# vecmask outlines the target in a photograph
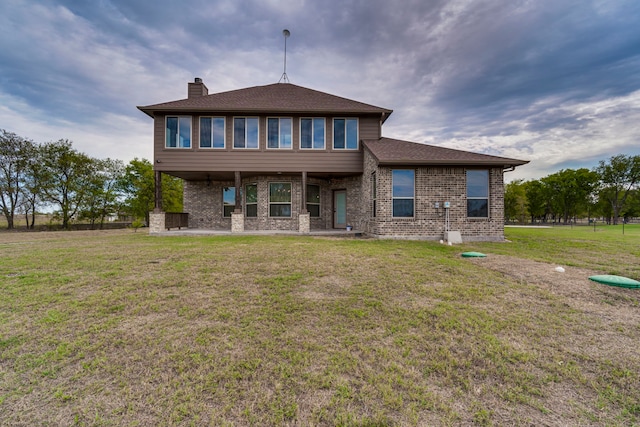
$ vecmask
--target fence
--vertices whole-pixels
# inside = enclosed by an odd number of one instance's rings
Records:
[[[188,227],[188,213],[184,213],[180,212],[178,213],[174,213],[167,212],[165,215],[165,228],[167,229],[176,228],[180,229],[183,227]]]

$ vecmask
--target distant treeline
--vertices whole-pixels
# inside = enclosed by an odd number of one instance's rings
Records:
[[[62,139],[54,142],[38,143],[0,128],[0,208],[10,230],[15,227],[17,215],[21,215],[25,220],[27,228],[34,229],[38,211],[53,211],[59,218],[63,228],[70,229],[73,222],[85,222],[96,228],[101,228],[110,217],[127,216],[148,222],[148,213],[154,206],[154,175],[152,163],[145,159],[135,159],[125,165],[121,160],[93,158],[74,149],[71,141]],[[168,211],[182,211],[182,180],[171,177],[162,180],[164,208]]]
[[[640,218],[640,156],[615,155],[607,161],[600,161],[598,166],[590,170],[585,168],[577,169],[564,169],[540,179],[526,181],[518,180],[505,185],[505,219],[510,222],[558,222],[567,223],[583,218],[602,218],[609,223],[617,224],[620,218]]]

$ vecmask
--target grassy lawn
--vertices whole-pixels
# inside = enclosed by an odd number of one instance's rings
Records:
[[[640,423],[640,291],[608,287],[587,281],[587,271],[618,274],[640,279],[640,227],[627,226],[623,236],[620,228],[506,229],[510,243],[481,243],[450,247],[439,243],[298,237],[154,237],[130,231],[25,233],[0,233],[0,425],[60,425],[225,425],[368,426],[415,425],[632,425]],[[529,268],[528,279],[458,255],[465,250],[483,251],[514,270]],[[557,283],[535,279],[535,268],[567,267],[567,276],[557,275]],[[572,273],[572,294],[562,287]]]
[[[599,225],[595,227],[587,226],[574,227],[562,226],[547,228],[505,228],[505,235],[513,244],[493,244],[475,245],[493,253],[509,254],[525,258],[597,270],[604,274],[624,275],[640,281],[640,224],[611,226]]]

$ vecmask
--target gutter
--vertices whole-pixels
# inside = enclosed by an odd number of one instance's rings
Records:
[[[437,160],[419,161],[408,159],[399,159],[401,160],[383,161],[379,161],[379,166],[411,166],[409,165],[418,166],[490,166],[495,167],[502,166],[506,172],[509,168],[509,171],[515,170],[515,167],[528,163],[528,161],[524,161],[520,164],[514,165],[509,165],[505,166],[504,162],[499,162],[471,160]]]

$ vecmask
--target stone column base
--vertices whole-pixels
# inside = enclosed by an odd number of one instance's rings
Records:
[[[231,215],[231,232],[234,233],[240,233],[244,232],[244,213],[242,212],[236,213],[238,212],[232,212]]]
[[[150,212],[149,217],[150,224],[149,225],[149,234],[156,234],[165,231],[165,212]]]
[[[302,213],[300,214],[299,215],[299,232],[304,234],[308,234],[310,231],[310,213]]]

